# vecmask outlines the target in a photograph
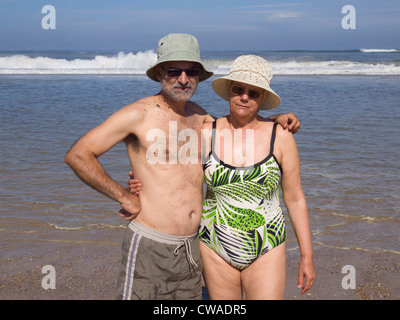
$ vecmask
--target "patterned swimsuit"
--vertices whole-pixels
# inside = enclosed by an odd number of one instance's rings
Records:
[[[262,255],[285,241],[286,235],[286,227],[279,201],[279,186],[281,178],[281,168],[273,153],[276,129],[276,123],[273,127],[271,140],[270,153],[266,158],[253,166],[243,167],[236,167],[226,164],[217,157],[214,151],[216,122],[213,124],[211,152],[204,166],[205,181],[207,186],[206,197],[204,201],[199,235],[202,242],[217,253],[230,264],[239,270],[243,270]]]

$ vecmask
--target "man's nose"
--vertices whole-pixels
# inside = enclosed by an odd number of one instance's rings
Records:
[[[187,76],[185,71],[182,71],[181,75],[179,76],[178,80],[180,83],[185,85],[186,84],[190,81],[189,80]]]

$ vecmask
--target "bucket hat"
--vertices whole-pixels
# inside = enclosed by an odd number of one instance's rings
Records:
[[[199,79],[200,82],[205,80],[209,78],[213,75],[213,72],[206,70],[200,58],[200,51],[198,41],[194,36],[187,34],[177,33],[175,34],[170,34],[166,36],[159,40],[158,44],[157,55],[157,59],[156,63],[149,68],[146,72],[147,76],[154,81],[159,82],[159,81],[156,77],[156,66],[163,62],[174,61],[183,61],[196,62],[200,64],[202,68],[200,72]]]
[[[217,94],[224,99],[229,101],[229,88],[231,81],[239,82],[255,86],[269,92],[264,98],[259,107],[259,108],[264,110],[276,108],[280,105],[281,99],[270,87],[270,83],[273,76],[272,70],[267,60],[259,56],[253,55],[242,55],[235,60],[228,75],[220,78],[215,79],[212,83],[212,87]]]

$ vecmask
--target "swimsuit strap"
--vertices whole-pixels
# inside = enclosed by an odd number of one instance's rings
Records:
[[[216,119],[213,123],[212,130],[212,134],[211,147],[211,151],[213,155],[214,153],[214,148],[216,136],[216,124],[217,120]]]
[[[274,123],[274,124],[271,137],[270,152],[271,156],[273,154],[274,148],[274,144],[276,136],[276,128],[278,124],[276,123]]]

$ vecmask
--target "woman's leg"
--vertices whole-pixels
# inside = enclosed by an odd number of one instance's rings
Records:
[[[200,241],[200,250],[203,267],[203,274],[209,296],[211,300],[242,300],[242,291],[240,275],[240,271],[239,271],[230,265],[216,253]]]
[[[257,259],[248,267],[241,272],[241,279],[245,294],[247,300],[280,300],[284,298],[286,279],[286,243],[284,242]]]

